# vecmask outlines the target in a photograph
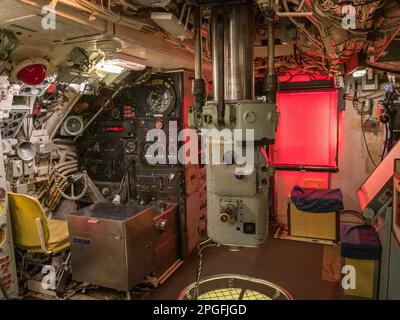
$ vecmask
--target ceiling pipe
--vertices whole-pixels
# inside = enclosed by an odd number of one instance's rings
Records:
[[[202,35],[201,31],[202,21],[202,10],[200,6],[196,6],[193,10],[194,18],[194,29],[195,51],[195,78],[192,83],[192,93],[195,98],[195,107],[197,111],[201,111],[203,105],[204,105],[206,97],[206,84],[203,78],[202,69],[203,68],[202,63],[203,56],[202,45]]]
[[[263,8],[265,16],[267,20],[267,40],[268,62],[268,69],[266,77],[264,78],[263,89],[266,99],[266,103],[276,103],[276,94],[278,79],[275,70],[275,66],[274,62],[275,58],[275,37],[274,14],[273,5],[272,0],[264,4]]]

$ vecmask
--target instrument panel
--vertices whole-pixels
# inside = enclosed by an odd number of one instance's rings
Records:
[[[146,102],[147,102],[147,106],[150,112],[152,112],[154,116],[164,116],[169,114],[175,106],[176,96],[174,88],[172,87],[170,83],[161,79],[153,79],[150,83],[151,88],[148,92]]]
[[[78,149],[80,168],[86,170],[89,176],[92,180],[119,182],[123,178],[125,165],[124,156],[125,145],[123,140],[119,139],[109,139],[105,140],[88,140],[81,143]]]
[[[119,96],[115,98],[114,108],[118,108],[119,111],[114,111],[115,114],[119,114],[119,119],[140,118],[165,118],[169,117],[173,118],[177,118],[181,117],[182,111],[182,81],[180,72],[173,73],[161,73],[153,74],[149,80],[145,83],[140,85],[129,87],[123,90]]]

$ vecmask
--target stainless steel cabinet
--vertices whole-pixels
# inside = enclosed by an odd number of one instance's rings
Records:
[[[131,203],[118,205],[102,202],[77,211],[68,216],[68,224],[71,249],[72,275],[75,280],[123,291],[128,291],[153,271],[153,260],[154,246],[157,236],[153,220],[152,207],[144,208]]]

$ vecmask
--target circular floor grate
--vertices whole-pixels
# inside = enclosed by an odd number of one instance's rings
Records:
[[[248,276],[232,274],[224,274],[204,278],[200,281],[198,297],[197,300],[291,300],[293,299],[289,293],[284,289],[270,282],[260,279],[253,278]],[[183,289],[178,299],[183,300],[195,300],[196,282]]]

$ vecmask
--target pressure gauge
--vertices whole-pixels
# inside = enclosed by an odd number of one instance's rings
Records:
[[[362,211],[362,215],[367,219],[373,219],[375,216],[375,211],[372,209],[368,207],[367,207]]]
[[[154,79],[150,84],[150,86],[147,97],[147,103],[148,107],[153,114],[158,115],[166,115],[171,112],[175,104],[176,97],[175,92],[172,86],[167,82],[163,80],[159,79]]]
[[[157,121],[155,124],[156,129],[162,129],[163,128],[163,124],[162,121]]]
[[[111,117],[116,120],[118,120],[120,118],[121,114],[120,110],[118,109],[120,108],[115,108],[111,109]]]
[[[101,189],[101,192],[104,197],[105,196],[109,196],[111,193],[111,191],[109,187],[105,186]]]
[[[61,135],[66,136],[76,136],[81,134],[83,130],[84,126],[83,122],[82,117],[78,116],[69,116],[64,122],[61,128],[62,130],[60,131]]]
[[[131,141],[127,142],[125,146],[125,150],[127,153],[131,153],[135,152],[136,148],[136,145],[134,141]]]

